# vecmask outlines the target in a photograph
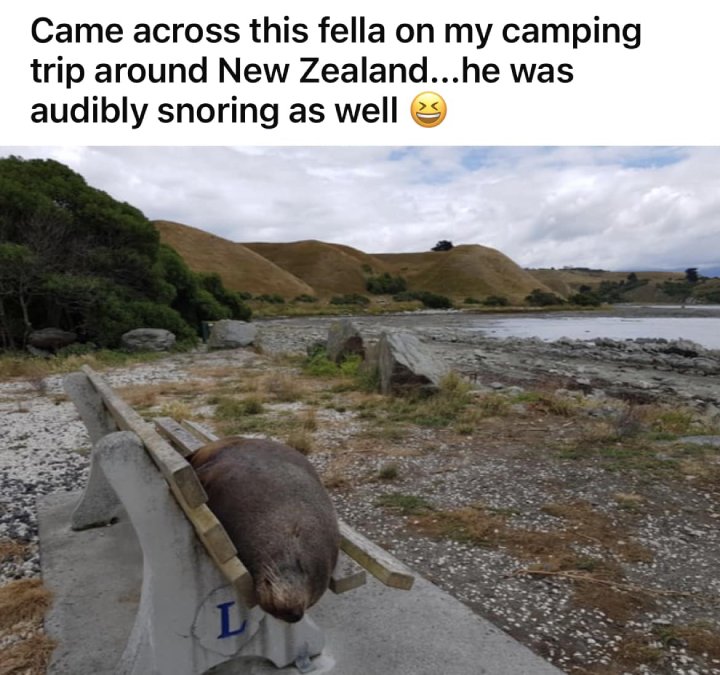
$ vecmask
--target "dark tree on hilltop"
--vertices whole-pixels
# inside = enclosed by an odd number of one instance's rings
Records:
[[[237,295],[225,290],[218,278],[194,274],[174,250],[161,244],[158,231],[139,210],[89,186],[81,176],[62,164],[49,160],[26,160],[16,157],[0,158],[0,348],[23,347],[29,331],[46,327],[57,327],[75,332],[84,340],[103,346],[116,346],[122,333],[137,327],[167,328],[181,339],[196,336],[199,321],[227,318],[248,318],[249,312]]]
[[[435,251],[447,251],[451,250],[454,246],[452,242],[447,240],[441,240],[430,250]]]
[[[627,276],[627,281],[631,283],[636,283],[638,280],[637,274],[634,272],[630,272]]]
[[[685,270],[685,277],[688,282],[693,284],[698,282],[699,276],[697,268],[692,267]]]

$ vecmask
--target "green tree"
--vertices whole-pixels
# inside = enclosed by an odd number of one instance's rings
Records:
[[[16,157],[0,159],[0,324],[3,349],[23,346],[30,329],[52,326],[74,331],[84,340],[107,346],[116,346],[123,331],[143,326],[172,330],[180,339],[194,336],[203,318],[249,318],[250,313],[238,295],[224,289],[219,277],[206,279],[194,274],[176,252],[160,243],[159,233],[139,210],[88,185],[81,176],[62,164],[51,160],[26,160]]]

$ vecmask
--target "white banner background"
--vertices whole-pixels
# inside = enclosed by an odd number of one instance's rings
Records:
[[[692,0],[683,3],[609,0],[592,3],[575,0],[402,3],[373,0],[351,5],[325,1],[298,3],[285,0],[258,4],[179,0],[169,3],[128,0],[121,4],[82,0],[5,3],[0,24],[1,76],[5,93],[0,111],[0,143],[18,145],[550,145],[720,145],[718,85],[720,3]],[[427,55],[431,77],[458,75],[463,55],[480,64],[498,63],[502,78],[495,84],[299,84],[300,57],[314,57],[339,64],[359,61],[363,55],[373,62],[414,62]],[[503,23],[592,23],[596,15],[602,22],[641,23],[641,47],[628,50],[620,44],[585,44],[574,50],[568,45],[506,44],[499,31]],[[29,118],[34,102],[74,102],[95,94],[116,102],[123,98],[150,104],[144,123],[134,131],[129,124],[36,124]],[[229,103],[234,95],[239,102],[278,103],[280,120],[273,130],[252,123],[160,124],[155,107],[162,102]],[[96,84],[92,76],[97,62],[197,62],[203,56],[209,57],[209,84]],[[138,22],[240,24],[241,40],[235,44],[136,44],[131,37]],[[120,44],[39,44],[31,38],[31,22],[44,15],[56,23],[120,23],[126,36]],[[325,16],[344,22],[361,15],[386,27],[385,44],[320,44],[317,23]],[[217,83],[217,58],[259,63],[291,63],[289,83]],[[305,44],[253,44],[246,24],[265,15],[278,22],[285,17],[307,24],[310,38]],[[333,110],[334,103],[378,103],[385,96],[398,98],[398,123],[339,123]],[[509,63],[572,63],[574,79],[570,84],[515,84],[510,76]],[[33,83],[30,65],[33,59],[55,64],[57,57],[86,66],[86,81],[69,89],[59,83]],[[439,92],[448,104],[447,118],[439,127],[420,128],[410,117],[410,101],[426,88]],[[487,46],[444,44],[442,27],[448,22],[495,24]],[[393,35],[398,23],[434,23],[437,38],[433,44],[398,44]],[[292,124],[286,118],[291,105],[298,102],[324,104],[327,119],[321,124]]]

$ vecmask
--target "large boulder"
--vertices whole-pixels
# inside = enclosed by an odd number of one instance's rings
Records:
[[[210,349],[230,349],[248,346],[254,343],[257,336],[257,327],[253,324],[247,322],[235,320],[221,320],[215,322],[212,327],[208,340],[208,345]]]
[[[176,336],[171,332],[165,329],[147,328],[139,328],[124,333],[121,337],[121,344],[124,349],[135,352],[146,351],[159,352],[166,351],[172,348],[176,341]]]
[[[334,322],[329,326],[326,348],[327,356],[329,360],[339,363],[349,356],[356,354],[364,358],[365,354],[363,339],[354,323],[348,319],[343,319]]]
[[[73,332],[66,331],[56,328],[49,327],[31,332],[28,337],[28,345],[38,350],[42,350],[48,352],[54,352],[73,343],[77,340],[77,335]]]
[[[382,334],[378,344],[378,368],[381,393],[403,395],[413,393],[430,394],[436,392],[441,381],[449,372],[447,365],[437,359],[415,334],[407,331],[400,331]]]

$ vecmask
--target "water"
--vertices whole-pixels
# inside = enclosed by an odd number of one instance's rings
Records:
[[[548,316],[538,317],[516,317],[478,321],[474,326],[491,337],[537,337],[546,341],[552,341],[564,337],[573,339],[588,340],[600,337],[604,337],[618,340],[640,338],[689,339],[711,349],[720,349],[720,317],[618,317],[596,316]]]

